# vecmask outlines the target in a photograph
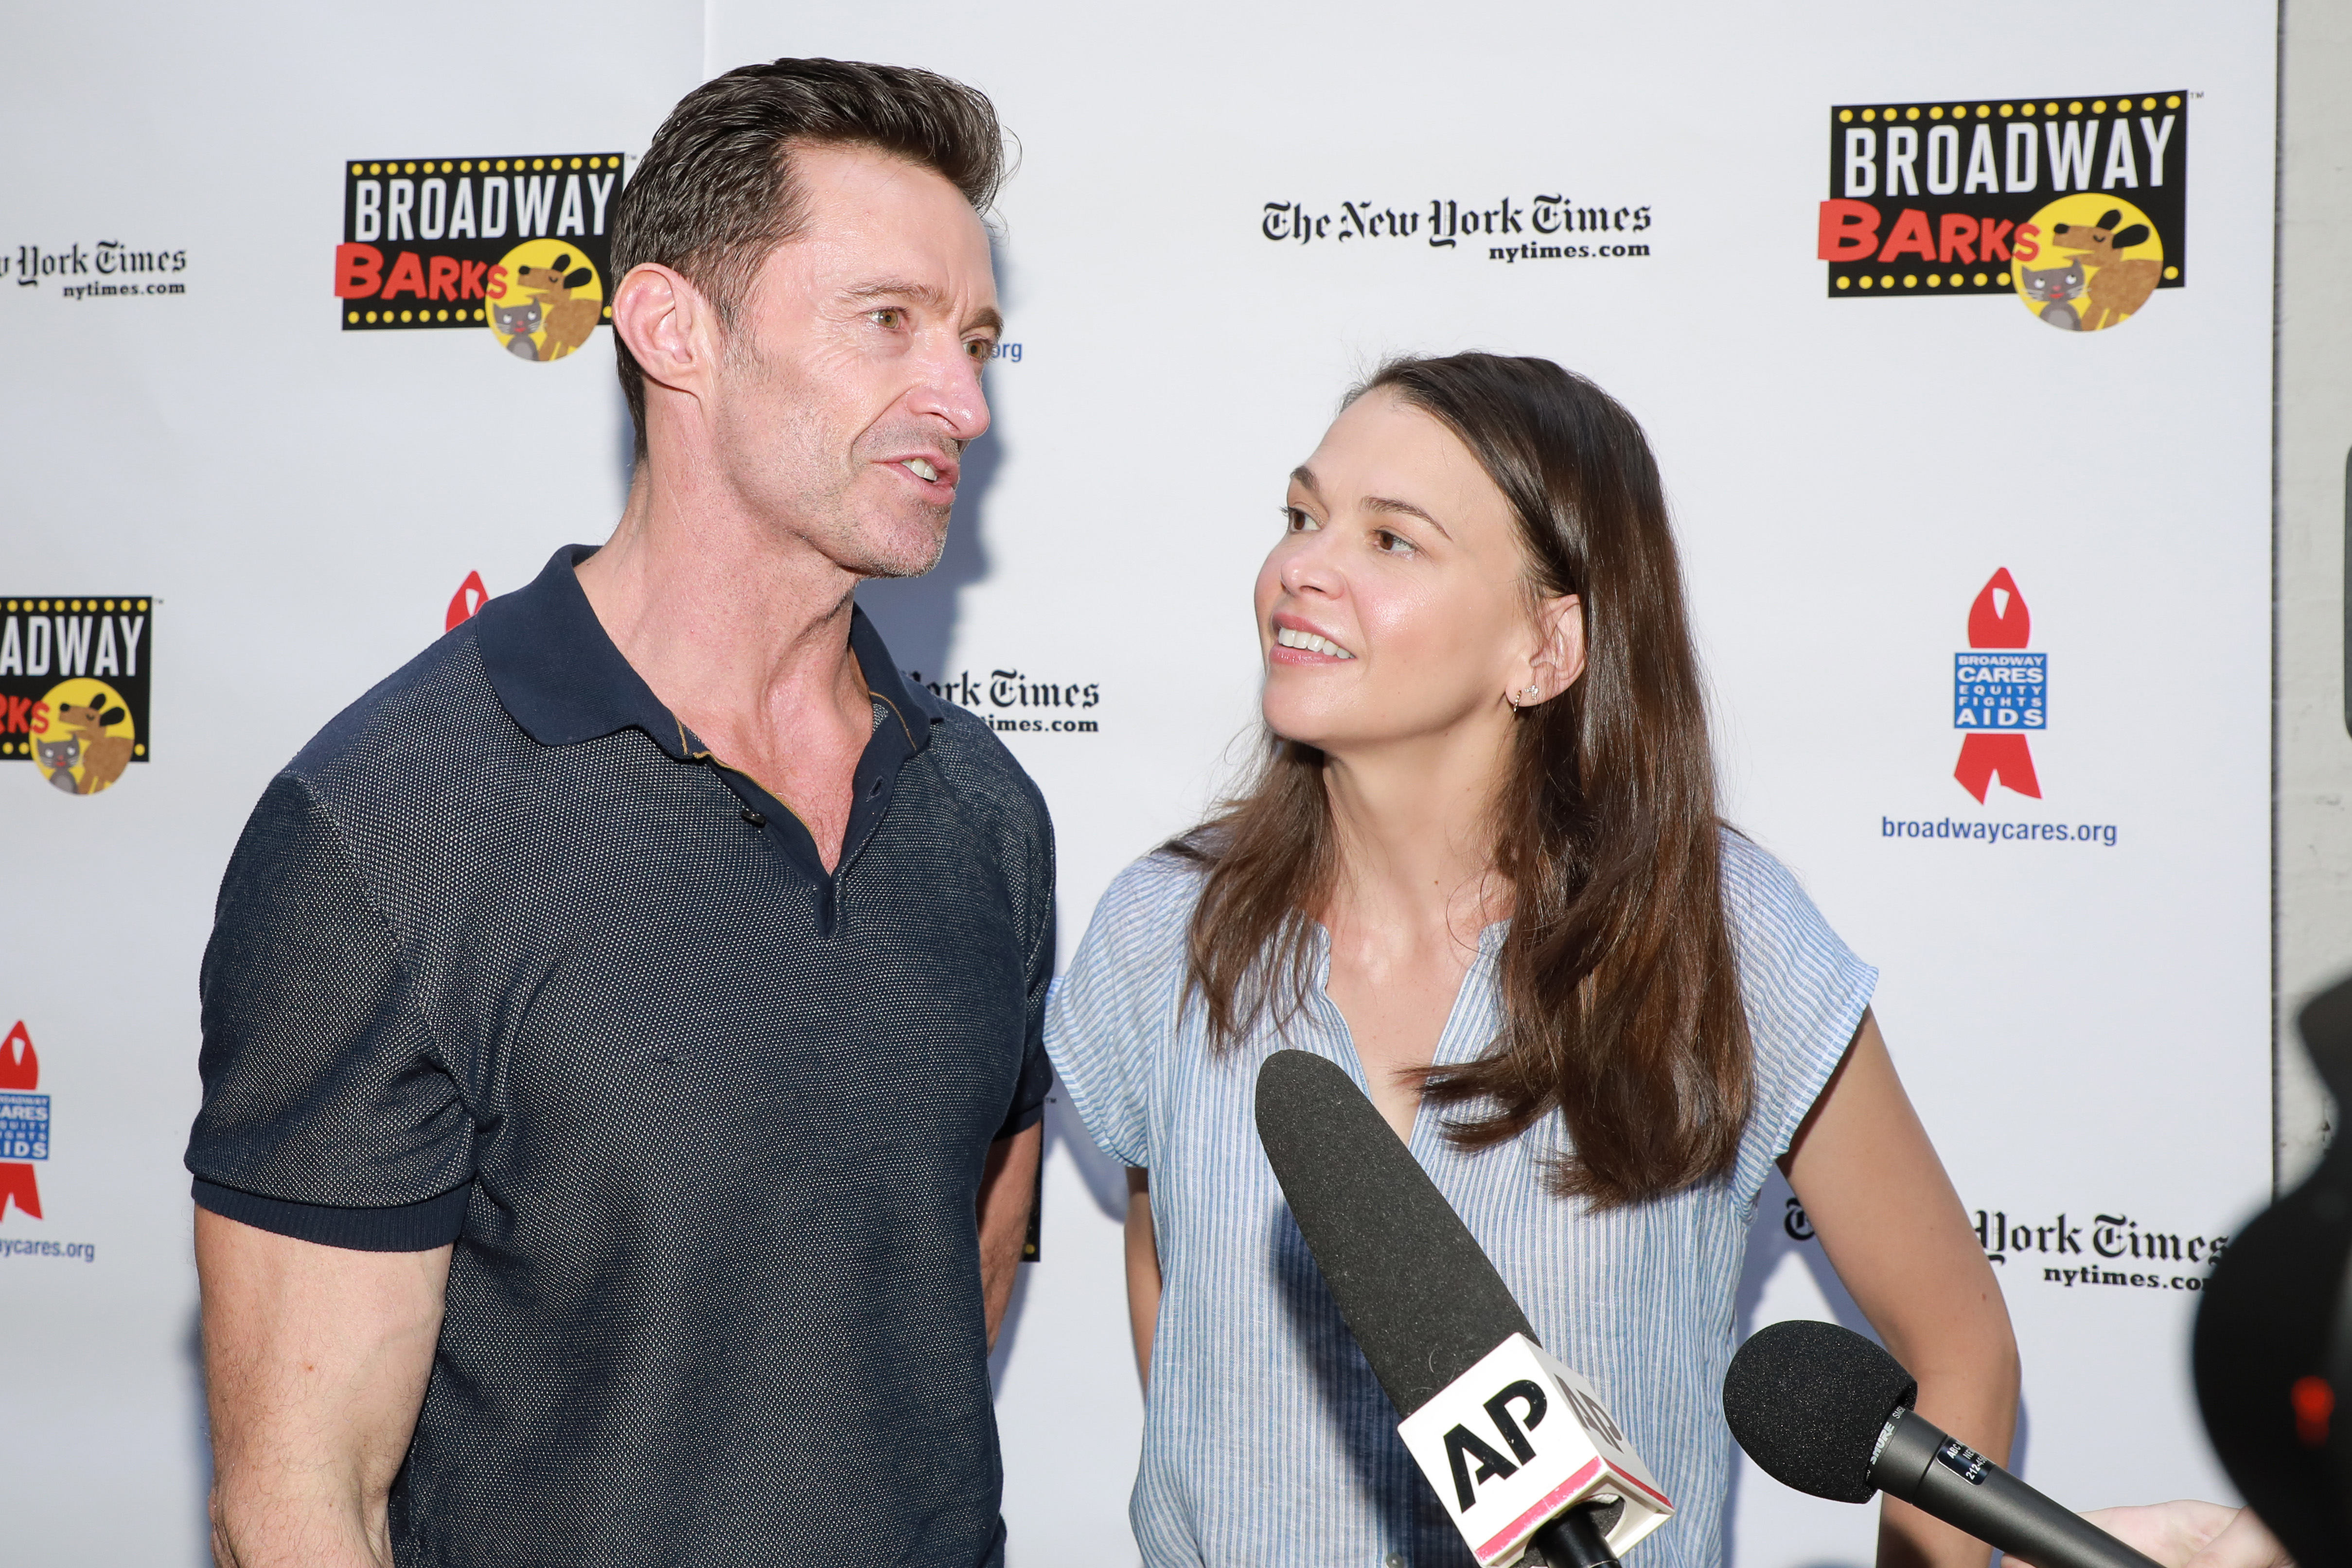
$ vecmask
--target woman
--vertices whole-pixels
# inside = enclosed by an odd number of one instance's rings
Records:
[[[1280,1044],[1318,1051],[1346,1065],[1474,1229],[1550,1350],[1591,1377],[1679,1510],[1640,1553],[1653,1568],[1717,1561],[1732,1447],[1718,1409],[1748,1218],[1769,1164],[1780,1164],[1847,1290],[1920,1385],[1920,1412],[1986,1455],[2006,1457],[2017,1413],[2017,1354],[2000,1292],[1867,1011],[1875,972],[1851,955],[1777,862],[1718,823],[1702,695],[1658,474],[1637,423],[1597,388],[1546,361],[1472,354],[1390,363],[1359,391],[1290,484],[1283,530],[1255,585],[1270,746],[1256,779],[1207,823],[1123,873],[1106,895],[1049,1012],[1048,1049],[1097,1142],[1134,1168],[1129,1270],[1137,1345],[1150,1395],[1133,1518],[1146,1564],[1415,1567],[1472,1561],[1394,1434],[1396,1417],[1334,1311],[1258,1147],[1251,1114],[1256,1062]],[[1983,1564],[1986,1549],[1891,1501],[1882,1520],[1881,1561]]]

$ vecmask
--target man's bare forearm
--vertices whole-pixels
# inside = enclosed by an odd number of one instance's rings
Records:
[[[988,1343],[992,1351],[1011,1298],[1029,1224],[1042,1149],[1042,1122],[1013,1136],[997,1141],[988,1152],[978,1205],[978,1217],[983,1300]]]
[[[265,1231],[197,1209],[195,1248],[204,1303],[204,1339],[215,1469],[211,1511],[215,1560],[235,1568],[389,1568],[392,1559],[385,1500],[415,1427],[437,1340],[451,1248],[415,1253],[366,1252],[320,1246]]]

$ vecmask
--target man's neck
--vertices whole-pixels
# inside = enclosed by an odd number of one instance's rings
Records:
[[[751,776],[794,810],[810,830],[829,866],[837,856],[847,810],[831,810],[829,798],[845,790],[871,723],[866,687],[847,643],[856,577],[787,530],[764,525],[687,479],[665,477],[640,462],[622,519],[607,544],[576,569],[582,587],[604,632],[654,693],[722,762]]]

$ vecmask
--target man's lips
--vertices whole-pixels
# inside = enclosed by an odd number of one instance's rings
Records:
[[[925,490],[948,497],[953,497],[961,469],[955,460],[937,452],[923,452],[902,455],[883,460],[883,465],[894,468]]]

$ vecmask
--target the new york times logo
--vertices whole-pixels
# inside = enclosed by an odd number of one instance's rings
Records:
[[[1039,679],[1016,669],[997,668],[982,680],[967,670],[929,681],[919,671],[906,672],[913,681],[938,695],[976,713],[992,729],[1000,733],[1099,734],[1099,718],[1087,714],[1102,701],[1099,683],[1088,681],[1057,681]]]
[[[19,287],[39,288],[45,281],[55,280],[58,298],[68,299],[185,295],[185,284],[173,276],[187,270],[186,248],[140,248],[118,240],[100,240],[87,247],[76,241],[61,251],[29,244],[18,246],[14,255],[0,254],[0,278],[12,277]]]
[[[1560,193],[1517,199],[1507,195],[1492,204],[1441,197],[1399,209],[1369,200],[1349,200],[1320,211],[1298,201],[1264,203],[1258,230],[1267,241],[1307,246],[1319,242],[1399,241],[1441,250],[1484,247],[1488,259],[1511,263],[1523,260],[1647,257],[1651,253],[1649,243],[1622,237],[1649,232],[1654,217],[1649,204],[1585,204]]]

